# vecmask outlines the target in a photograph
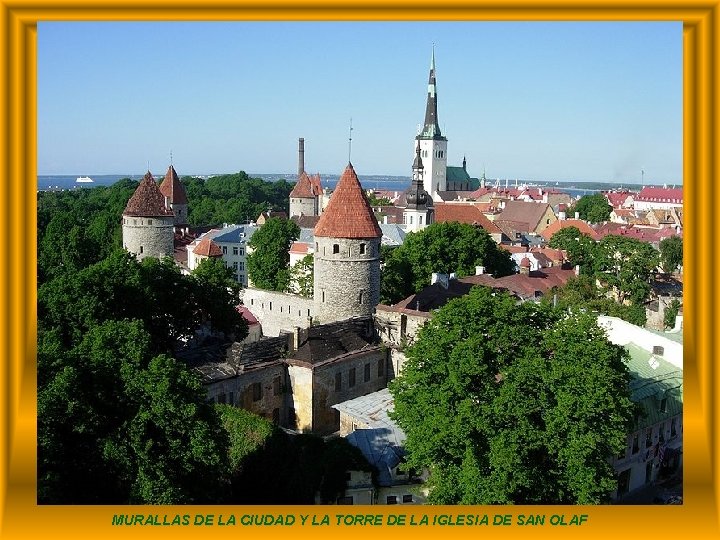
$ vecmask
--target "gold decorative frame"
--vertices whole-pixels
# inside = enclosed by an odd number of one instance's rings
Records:
[[[0,190],[0,229],[4,234],[5,255],[0,261],[0,477],[0,538],[23,538],[70,536],[75,538],[140,536],[159,537],[235,537],[247,534],[306,535],[311,537],[354,536],[392,533],[418,537],[451,534],[456,537],[532,535],[537,537],[622,535],[645,538],[658,535],[697,538],[718,537],[720,445],[717,422],[720,415],[717,392],[719,370],[716,365],[718,321],[714,308],[720,304],[720,289],[714,281],[720,261],[717,239],[720,235],[720,221],[713,220],[720,147],[718,95],[720,0],[450,0],[444,3],[434,0],[151,0],[0,0],[2,122]],[[122,527],[110,525],[114,513],[166,515],[206,513],[231,514],[280,512],[297,514],[352,513],[351,507],[69,507],[36,505],[36,157],[36,21],[90,20],[282,20],[547,20],[562,21],[607,20],[682,21],[684,46],[684,116],[685,278],[684,506],[537,507],[376,507],[354,508],[356,513],[421,515],[458,514],[588,514],[588,520],[583,526],[501,527],[335,527],[278,527],[257,529],[240,526]]]

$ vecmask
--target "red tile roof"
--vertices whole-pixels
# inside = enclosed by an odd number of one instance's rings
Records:
[[[683,188],[678,188],[644,187],[638,195],[634,199],[635,202],[662,202],[679,204],[683,204]]]
[[[496,224],[489,220],[483,213],[483,208],[487,207],[487,204],[482,205],[472,204],[448,203],[438,203],[435,204],[435,222],[439,223],[452,221],[474,225],[478,225],[490,234],[501,234],[501,231]]]
[[[302,254],[306,254],[309,252],[310,244],[303,242],[292,242],[289,253]]]
[[[342,175],[324,212],[321,216],[314,230],[314,236],[319,237],[346,238],[382,238],[382,233],[357,176],[350,162]]]
[[[161,192],[152,174],[148,171],[143,178],[134,193],[129,200],[122,215],[145,217],[153,217],[174,216],[173,211],[165,206],[165,198]]]
[[[298,179],[296,184],[290,194],[290,197],[295,198],[315,198],[321,191],[320,175],[314,175],[311,179],[305,171],[303,171]]]
[[[598,240],[599,238],[595,230],[590,227],[587,222],[582,220],[570,219],[565,220],[559,220],[550,224],[550,225],[541,232],[541,236],[546,240],[549,241],[556,232],[563,228],[571,227],[575,227],[582,233],[586,234],[595,240]]]
[[[506,202],[504,208],[496,220],[500,220],[521,223],[527,223],[527,228],[522,230],[522,232],[531,232],[536,230],[539,226],[541,220],[549,208],[548,203],[543,203],[520,201],[515,200]]]
[[[237,305],[236,309],[247,322],[249,326],[259,324],[259,321],[257,319],[250,311],[247,307],[241,305]]]
[[[307,216],[302,214],[299,216],[293,216],[289,219],[294,222],[301,228],[314,228],[316,226],[320,216]]]
[[[628,191],[621,191],[619,192],[613,191],[611,192],[607,192],[604,194],[609,204],[614,208],[618,208],[624,205],[629,197],[636,195]]]
[[[203,238],[193,250],[193,253],[197,255],[212,257],[217,257],[222,256],[222,251],[220,247],[214,242],[209,238]]]
[[[173,204],[188,204],[185,188],[179,179],[174,167],[171,164],[159,188],[161,193]]]
[[[529,268],[531,267],[531,263],[528,257],[526,256],[525,258],[524,256],[520,263],[520,267],[525,268]]]

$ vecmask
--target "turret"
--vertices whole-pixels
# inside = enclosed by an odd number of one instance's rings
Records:
[[[166,206],[165,197],[161,192],[152,174],[148,171],[131,197],[123,213],[122,222],[123,244],[124,248],[132,253],[136,254],[138,258],[173,256],[174,222],[174,212]]]

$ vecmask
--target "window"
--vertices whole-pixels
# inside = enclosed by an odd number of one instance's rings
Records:
[[[275,376],[273,380],[273,395],[276,396],[282,394],[281,376]]]
[[[389,505],[397,504],[397,496],[393,495],[390,495],[386,497],[386,503]]]
[[[662,346],[653,346],[653,354],[660,355],[661,357],[664,353],[664,347]]]
[[[384,357],[383,359],[378,360],[377,367],[377,373],[378,377],[383,377],[384,375],[385,361]]]
[[[144,250],[143,246],[141,244],[139,251],[140,254],[142,254]]]
[[[364,367],[364,382],[366,382],[370,381],[370,365],[368,362]]]
[[[238,255],[239,253],[239,248],[237,246],[233,246],[233,255]]]
[[[349,371],[349,381],[348,386],[352,388],[355,384],[356,373],[356,369],[352,367]]]
[[[261,383],[257,382],[252,384],[252,391],[253,401],[258,401],[262,399],[262,388]]]
[[[342,376],[340,372],[339,372],[335,374],[335,391],[341,391],[342,387]]]
[[[325,300],[325,292],[323,289],[322,294],[322,301],[324,304]]]
[[[235,260],[232,264],[232,266],[235,272],[237,272],[238,268],[238,262],[236,261]]]
[[[363,292],[361,289],[358,294],[358,303],[361,304],[362,304],[363,300]]]
[[[239,255],[242,256],[244,255],[244,250],[245,249],[241,248],[239,250]]]
[[[269,304],[269,310],[272,311],[272,301],[270,301]]]
[[[360,255],[365,254],[365,250],[366,246],[365,243],[361,243],[359,249],[359,253],[362,254]]]
[[[639,449],[639,435],[635,434],[633,438],[632,449],[632,454],[634,454],[638,453]]]
[[[148,219],[148,225],[152,225],[152,219]]]
[[[339,254],[340,250],[340,248],[338,244],[333,244],[333,254]]]
[[[411,214],[409,217],[409,224],[412,225],[413,223],[413,217]]]
[[[402,502],[405,503],[411,503],[413,502],[413,498],[411,494],[404,494],[402,498]]]
[[[243,270],[244,272],[244,262],[240,261],[238,264],[238,268],[239,270]]]
[[[222,252],[223,254],[227,254],[227,246],[222,246]]]
[[[238,274],[238,280],[240,283],[244,283],[245,276],[243,275],[245,274]]]
[[[423,220],[423,216],[421,215],[419,215],[418,218],[418,224],[421,225],[422,225]]]

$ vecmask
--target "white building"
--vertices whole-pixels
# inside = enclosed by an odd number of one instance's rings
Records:
[[[219,229],[214,229],[197,238],[194,242],[187,246],[188,254],[188,267],[190,271],[194,270],[206,256],[217,256],[222,257],[226,267],[233,269],[234,277],[243,288],[248,286],[247,269],[247,242],[257,228],[253,225],[229,225]],[[209,248],[203,248],[207,244]]]

